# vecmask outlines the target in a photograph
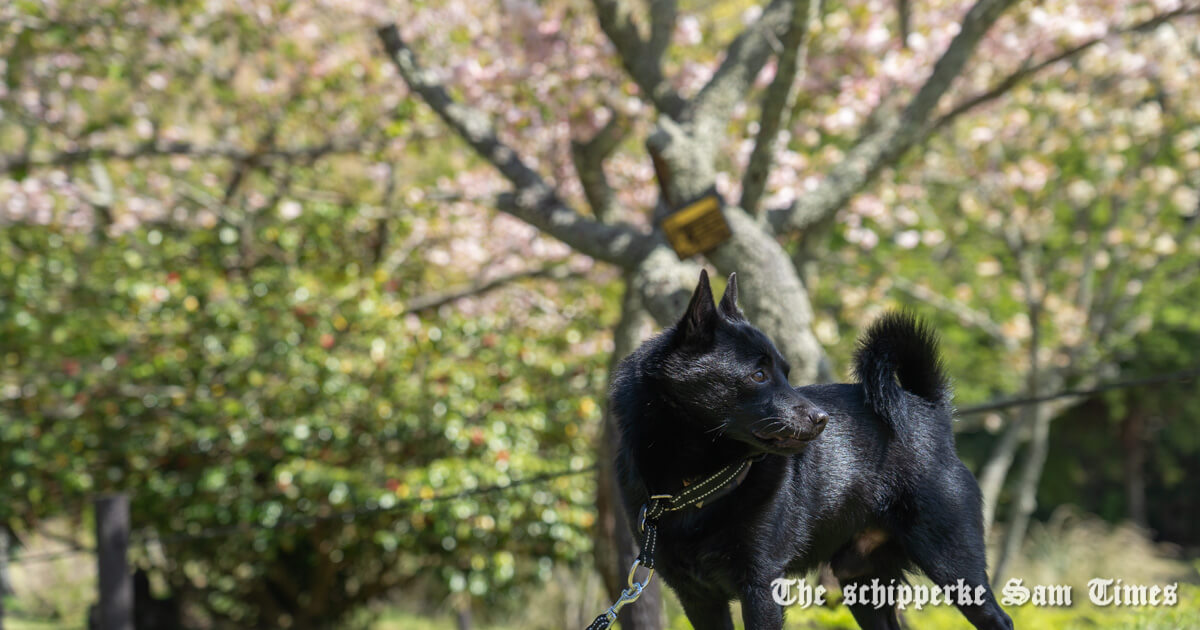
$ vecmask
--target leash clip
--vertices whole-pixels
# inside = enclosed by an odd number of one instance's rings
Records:
[[[625,606],[638,600],[646,587],[651,580],[655,572],[653,568],[648,568],[648,572],[643,581],[639,582],[635,580],[637,570],[642,564],[641,559],[635,559],[631,567],[627,580],[628,587],[621,592],[617,600],[589,626],[589,630],[602,630],[616,621],[619,611]]]
[[[615,619],[620,609],[626,605],[637,601],[640,597],[644,589],[650,582],[655,572],[653,568],[648,568],[648,572],[644,580],[640,582],[636,581],[635,579],[638,568],[643,565],[640,558],[634,560],[627,578],[627,582],[628,588],[624,589],[616,601],[609,609],[606,613],[606,617],[609,617],[610,622]]]
[[[650,581],[655,572],[653,568],[647,567],[648,572],[644,580],[640,583],[635,581],[635,576],[639,566],[643,566],[641,558],[635,558],[628,575],[627,581],[628,587],[632,589],[636,587],[639,593]]]

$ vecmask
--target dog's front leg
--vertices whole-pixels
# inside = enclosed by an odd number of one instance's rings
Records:
[[[718,591],[711,591],[702,589],[676,588],[676,593],[684,609],[685,614],[695,630],[734,630],[731,613],[729,599],[726,595]]]
[[[773,600],[770,579],[755,579],[742,587],[740,595],[744,625],[746,630],[780,630],[783,625],[784,615],[782,607]]]

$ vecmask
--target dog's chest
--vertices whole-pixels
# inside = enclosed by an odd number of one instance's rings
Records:
[[[748,542],[753,539],[746,526],[740,534],[725,527],[688,527],[682,525],[660,529],[656,562],[659,568],[668,579],[679,578],[719,587],[733,594],[740,576],[745,574],[746,564],[756,553]]]

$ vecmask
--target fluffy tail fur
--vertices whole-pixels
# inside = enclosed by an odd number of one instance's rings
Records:
[[[912,407],[919,403],[914,396],[936,407],[948,409],[952,395],[939,353],[937,336],[931,328],[910,315],[892,311],[876,320],[861,339],[854,358],[854,369],[857,379],[862,383],[868,404],[897,432],[904,432],[907,419],[919,416]]]

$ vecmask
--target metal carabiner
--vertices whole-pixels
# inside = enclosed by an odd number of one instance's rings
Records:
[[[617,600],[608,610],[605,614],[610,623],[615,620],[619,611],[626,605],[638,600],[644,589],[646,583],[635,583],[629,588],[622,591]]]
[[[642,565],[640,558],[635,558],[628,575],[627,582],[628,585],[631,589],[637,586],[639,595],[641,589],[648,585],[655,572],[654,568],[648,568],[648,572],[643,582],[635,582],[635,575],[638,567]]]
[[[604,628],[616,621],[618,612],[626,605],[637,601],[652,578],[655,572],[653,568],[647,568],[647,573],[643,581],[639,582],[635,580],[637,570],[642,564],[641,558],[636,558],[631,567],[627,579],[628,587],[621,592],[617,600],[600,616],[607,620],[607,625],[595,626]]]

